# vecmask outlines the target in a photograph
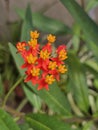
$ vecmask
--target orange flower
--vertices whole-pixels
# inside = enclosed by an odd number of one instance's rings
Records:
[[[60,51],[59,54],[59,59],[61,60],[65,60],[67,57],[67,53],[64,49]]]
[[[55,61],[53,62],[54,61],[50,61],[48,67],[48,68],[52,70],[56,69],[57,65]]]
[[[18,52],[21,52],[25,50],[26,49],[25,46],[26,48],[26,43],[24,42],[18,42],[16,45]]]
[[[45,78],[45,82],[49,84],[52,84],[55,80],[54,76],[52,75],[47,75]]]
[[[30,35],[32,39],[37,39],[39,37],[39,33],[36,31],[32,31],[31,30]]]
[[[59,65],[58,67],[58,71],[61,73],[65,73],[67,71],[67,67],[66,69],[65,65]]]
[[[30,39],[32,40],[28,41],[28,43],[33,49],[36,48],[37,44],[37,39]]]
[[[55,42],[56,38],[54,35],[49,34],[47,37],[48,42],[51,43]]]

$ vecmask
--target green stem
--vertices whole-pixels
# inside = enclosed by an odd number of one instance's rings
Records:
[[[27,104],[28,101],[26,97],[24,100],[23,98],[23,100],[19,106],[18,105],[17,111],[21,111],[23,107]]]
[[[17,86],[18,85],[19,85],[24,78],[24,76],[20,78],[19,79],[11,88],[5,97],[3,103],[2,104],[2,108],[4,108],[8,99],[10,95]]]
[[[5,105],[3,109],[15,117],[18,117],[19,118],[24,116],[25,114],[26,113],[16,111],[16,110],[10,107]]]

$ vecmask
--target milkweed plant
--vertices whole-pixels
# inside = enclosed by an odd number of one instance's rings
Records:
[[[64,5],[74,19],[74,23],[71,27],[60,21],[49,17],[41,13],[37,12],[32,12],[29,5],[25,11],[21,9],[17,9],[17,12],[23,22],[21,28],[15,22],[16,33],[13,24],[11,30],[13,30],[12,37],[15,33],[20,36],[16,39],[5,48],[4,44],[0,44],[0,130],[98,130],[98,26],[95,21],[90,18],[88,14],[91,9],[98,5],[98,2],[93,0],[81,0],[81,6],[74,0],[58,0],[62,4],[62,8]],[[61,38],[59,42],[57,37]],[[64,40],[60,36],[64,36]]]

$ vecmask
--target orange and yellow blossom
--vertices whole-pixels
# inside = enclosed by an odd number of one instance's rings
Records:
[[[16,45],[16,47],[18,51],[18,52],[22,52],[26,49],[25,46],[26,48],[26,43],[24,42],[18,42]]]
[[[56,40],[56,36],[49,34],[47,37],[47,41],[48,41],[46,45],[45,45],[41,48],[39,43],[38,45],[38,42],[39,32],[35,31],[31,31],[30,34],[31,39],[26,43],[27,42],[18,42],[16,46],[17,50],[21,55],[24,60],[24,65],[23,63],[22,68],[25,68],[26,70],[25,72],[27,76],[25,80],[25,82],[31,81],[33,85],[38,84],[38,90],[44,89],[49,90],[49,85],[53,84],[55,81],[59,81],[60,79],[60,75],[66,73],[67,69],[65,65],[64,64],[64,60],[66,60],[67,56],[66,46],[64,45],[62,45],[58,46],[55,52],[55,56],[52,55],[52,44],[50,43],[54,43]]]
[[[39,37],[39,33],[35,30],[36,31],[30,31],[31,40],[32,39],[37,39]]]
[[[57,38],[53,35],[51,34],[50,33],[47,37],[48,42],[50,43],[54,43],[56,39]]]

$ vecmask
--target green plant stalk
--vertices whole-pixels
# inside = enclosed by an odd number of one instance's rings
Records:
[[[17,111],[21,111],[24,106],[25,106],[28,101],[28,99],[27,98],[23,99],[23,100],[19,106],[18,105]]]
[[[20,77],[18,81],[13,85],[5,97],[3,102],[2,103],[2,108],[4,108],[8,99],[10,95],[14,90],[17,86],[17,85],[21,83],[21,82],[24,78],[25,76],[21,77]]]

